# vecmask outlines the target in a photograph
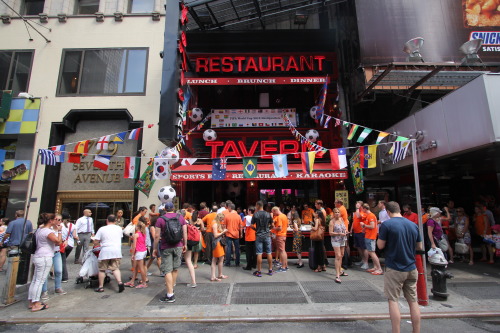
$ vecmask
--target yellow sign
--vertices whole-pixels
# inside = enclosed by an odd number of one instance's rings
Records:
[[[349,204],[348,191],[346,190],[337,190],[339,191],[335,191],[335,200],[340,199],[338,200],[342,200],[343,204],[346,208],[347,209],[349,209]]]

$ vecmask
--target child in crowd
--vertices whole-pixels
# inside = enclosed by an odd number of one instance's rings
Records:
[[[144,260],[146,256],[147,252],[146,241],[146,221],[145,217],[140,217],[136,225],[136,231],[134,235],[133,234],[132,245],[130,251],[131,254],[134,259],[134,269],[133,274],[130,281],[124,284],[125,286],[133,288],[146,288],[148,287],[147,283],[150,282],[147,280],[146,269],[144,265]],[[136,286],[135,282],[137,275],[140,272],[142,278],[141,283]]]

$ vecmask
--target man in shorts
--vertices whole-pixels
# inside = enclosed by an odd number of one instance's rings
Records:
[[[401,317],[398,302],[399,297],[402,290],[410,309],[411,320],[414,333],[420,332],[420,312],[417,301],[416,286],[418,275],[415,263],[415,256],[416,250],[422,250],[422,242],[417,225],[402,216],[399,204],[392,201],[386,204],[386,208],[391,218],[383,223],[380,227],[380,232],[377,244],[380,249],[385,249],[385,256],[386,270],[384,280],[384,291],[387,298],[392,326],[392,332],[400,332],[400,323]]]
[[[268,268],[269,268],[268,275],[273,275],[272,264],[272,251],[271,247],[270,226],[272,222],[271,215],[267,212],[263,210],[263,202],[259,200],[256,204],[256,211],[252,217],[251,224],[255,227],[256,231],[256,239],[255,244],[257,260],[257,270],[253,274],[254,276],[261,277],[262,275],[262,255],[264,252],[267,253]]]
[[[365,240],[365,235],[364,230],[360,223],[367,217],[362,210],[363,201],[357,201],[355,206],[356,210],[353,214],[353,222],[351,226],[350,233],[353,238],[353,242],[354,246],[358,251],[361,261],[354,264],[357,265],[361,265],[361,269],[365,270],[369,268],[368,261],[368,252],[366,251]]]
[[[384,275],[380,263],[380,261],[375,251],[376,247],[377,231],[377,218],[370,210],[369,204],[365,203],[361,206],[361,209],[366,216],[360,224],[364,231],[365,235],[365,243],[366,251],[368,251],[368,255],[372,260],[373,264],[373,268],[365,270],[373,275]]]
[[[279,207],[275,206],[272,210],[274,225],[273,229],[276,234],[276,248],[280,258],[281,266],[276,272],[287,272],[288,270],[287,254],[285,249],[287,229],[288,227],[288,219],[285,214],[280,211]]]
[[[175,302],[174,292],[173,288],[176,282],[178,273],[178,269],[181,265],[181,258],[187,249],[187,224],[182,215],[174,212],[174,206],[172,202],[166,202],[165,207],[166,213],[161,217],[159,217],[155,225],[155,238],[153,247],[155,252],[154,256],[158,257],[158,244],[160,244],[161,258],[161,268],[162,274],[165,274],[165,281],[167,292],[165,297],[160,298],[160,302],[166,302],[171,303]],[[174,218],[178,218],[183,231],[183,239],[175,244],[167,243],[163,236],[166,228],[166,222],[164,218]]]
[[[115,215],[112,214],[107,216],[106,226],[100,228],[97,232],[94,238],[94,242],[97,242],[97,245],[101,247],[98,259],[99,261],[98,267],[99,271],[98,279],[99,283],[99,287],[94,290],[97,292],[104,292],[104,282],[106,274],[106,270],[111,270],[118,284],[119,289],[118,292],[120,293],[124,291],[124,285],[121,279],[120,265],[122,256],[121,247],[123,232],[121,227],[115,224],[116,219]]]

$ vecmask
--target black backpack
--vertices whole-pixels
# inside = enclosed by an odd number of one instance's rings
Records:
[[[183,240],[183,229],[179,219],[181,214],[176,214],[176,216],[171,218],[164,216],[160,217],[165,221],[165,228],[162,236],[166,243],[173,245],[178,243]]]

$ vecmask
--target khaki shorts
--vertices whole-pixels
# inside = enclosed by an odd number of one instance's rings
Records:
[[[386,271],[384,275],[384,292],[388,300],[397,302],[402,290],[405,298],[409,302],[417,302],[416,285],[418,277],[417,269],[407,272],[403,272],[387,268],[386,267]]]
[[[277,251],[282,252],[284,252],[285,251],[286,237],[282,236],[276,236],[276,247]]]
[[[113,259],[99,260],[98,265],[98,269],[101,271],[112,270],[110,271],[119,270],[121,262],[121,259],[119,258],[117,259]]]
[[[162,273],[166,274],[178,269],[181,265],[182,249],[184,248],[180,247],[174,247],[176,248],[171,248],[165,249],[161,251],[161,269]]]

